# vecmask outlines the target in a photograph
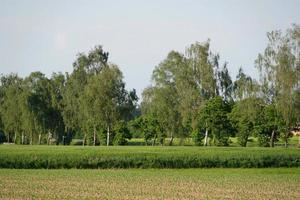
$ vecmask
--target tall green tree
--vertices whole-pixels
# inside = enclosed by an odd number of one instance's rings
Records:
[[[36,139],[40,145],[42,137],[46,137],[48,144],[53,137],[57,139],[55,129],[53,125],[56,116],[53,116],[53,110],[51,93],[52,89],[51,82],[43,73],[39,72],[33,72],[24,80],[27,88],[27,95],[25,98],[25,103],[28,107],[23,109],[28,109],[28,114],[27,112],[26,116],[32,117],[27,120],[31,120],[34,122],[26,122],[27,126],[35,128],[30,130],[30,144],[33,144]],[[34,124],[32,125],[28,124]]]
[[[16,143],[17,142],[17,138],[21,133],[21,128],[22,124],[21,117],[21,108],[20,110],[21,100],[20,95],[22,91],[22,79],[20,78],[15,74],[10,74],[10,75],[2,77],[1,78],[1,105],[0,109],[1,113],[1,119],[3,124],[3,128],[6,134],[7,142],[12,142]]]
[[[107,65],[109,53],[103,50],[102,46],[95,46],[88,54],[82,53],[78,54],[77,58],[73,64],[73,71],[71,74],[67,74],[66,77],[65,86],[62,93],[63,99],[62,103],[64,108],[62,113],[66,131],[69,134],[80,133],[87,132],[83,130],[86,129],[86,122],[84,118],[84,112],[81,100],[84,90],[88,83],[89,78],[100,73]]]
[[[270,102],[275,105],[277,111],[283,118],[285,122],[285,132],[283,135],[286,147],[288,142],[289,133],[299,120],[298,114],[300,109],[297,105],[297,92],[300,87],[300,40],[300,25],[294,25],[284,33],[281,31],[274,31],[267,33],[269,43],[263,53],[258,55],[256,62],[256,66],[259,70],[260,74],[260,79],[266,101]]]
[[[170,144],[171,146],[174,136],[178,136],[183,137],[188,135],[192,131],[197,130],[197,115],[201,105],[218,93],[217,84],[217,78],[218,62],[219,56],[211,53],[210,48],[209,41],[202,43],[196,43],[187,48],[185,55],[174,51],[170,52],[165,60],[164,60],[154,69],[152,77],[153,85],[144,92],[142,105],[148,104],[148,109],[155,113],[154,116],[156,116],[160,124],[162,124],[171,139]]]
[[[94,127],[94,137],[95,139],[96,126],[98,125],[107,129],[107,135],[106,142],[108,146],[112,140],[110,137],[112,128],[121,117],[120,109],[124,106],[124,100],[127,93],[125,89],[125,85],[123,81],[123,77],[121,72],[118,67],[114,65],[110,65],[102,69],[101,73],[91,77],[88,82],[87,86],[85,88],[84,93],[82,97],[83,109],[85,111],[84,115],[86,120],[91,122]]]
[[[280,135],[284,130],[285,123],[280,113],[278,113],[274,104],[266,104],[262,110],[261,112],[261,116],[258,120],[257,118],[257,123],[261,123],[257,126],[258,137],[260,146],[267,146],[274,147],[274,142],[278,139]]]
[[[231,112],[228,116],[234,129],[237,130],[237,136],[238,142],[242,147],[246,147],[249,137],[254,135],[256,131],[262,131],[257,129],[262,127],[260,122],[259,124],[259,119],[262,111],[264,107],[264,102],[260,99],[256,97],[249,97],[236,102],[236,103],[233,107]]]
[[[230,105],[226,102],[219,96],[217,96],[207,101],[200,109],[198,118],[199,122],[198,123],[200,127],[199,129],[205,131],[204,142],[204,146],[207,146],[208,142],[209,132],[213,140],[213,143],[218,146],[228,146],[229,144],[229,137],[231,133],[231,129],[228,117],[227,116],[230,111]]]
[[[227,102],[231,104],[233,103],[233,99],[234,85],[231,77],[229,73],[229,71],[227,67],[227,63],[225,63],[222,68],[222,69],[217,72],[218,76],[217,82],[218,94],[223,97],[223,99]]]
[[[151,139],[152,141],[152,145],[153,147],[156,143],[157,139],[158,139],[160,144],[163,145],[166,134],[164,133],[162,125],[161,125],[157,119],[157,117],[152,115],[152,114],[147,113],[149,114],[144,114],[141,116],[132,121],[132,123],[131,123],[135,130],[141,132],[144,138],[146,146],[147,145],[150,143]]]
[[[180,104],[179,108],[182,115],[183,122],[186,128],[192,131],[195,131],[197,124],[197,119],[199,110],[202,105],[208,100],[213,97],[217,95],[217,86],[216,73],[218,68],[218,64],[219,56],[213,54],[210,50],[210,44],[208,40],[207,42],[203,43],[196,42],[196,43],[191,45],[186,51],[186,59],[187,65],[181,70],[178,81],[177,87],[180,100]]]

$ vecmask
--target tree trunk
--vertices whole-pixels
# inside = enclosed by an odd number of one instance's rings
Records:
[[[107,146],[109,146],[110,134],[109,130],[109,126],[108,125],[107,132]]]
[[[86,134],[85,132],[83,140],[83,146],[85,146]]]
[[[21,144],[24,145],[24,132],[22,132],[21,140]]]
[[[8,133],[7,142],[10,143],[10,133]]]
[[[275,132],[273,129],[271,136],[270,143],[270,147],[274,147],[274,140]]]
[[[94,135],[93,136],[93,144],[95,147],[96,143],[96,128],[94,124],[93,131]]]
[[[39,134],[39,145],[41,145],[41,134]]]
[[[164,139],[162,138],[161,137],[160,142],[161,146],[165,145],[164,144]]]
[[[169,144],[169,146],[172,146],[173,145],[173,141],[174,137],[173,136],[173,132],[171,132]]]
[[[288,144],[288,131],[286,131],[285,136],[285,148],[287,148]]]
[[[300,135],[298,135],[298,146],[300,149]]]
[[[204,145],[205,146],[207,146],[208,142],[208,129],[206,128],[205,132]]]
[[[155,146],[156,138],[158,136],[155,136],[152,143],[152,146]]]
[[[30,145],[33,145],[33,133],[31,131],[30,141]]]
[[[14,140],[14,144],[16,144],[17,134],[15,131]]]

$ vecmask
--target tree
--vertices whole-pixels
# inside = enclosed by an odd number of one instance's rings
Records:
[[[173,140],[175,136],[184,136],[180,131],[182,125],[182,121],[181,116],[179,110],[179,97],[177,85],[179,79],[180,71],[182,71],[185,66],[186,62],[182,55],[172,50],[168,55],[166,59],[157,66],[153,72],[152,79],[154,83],[154,86],[146,89],[143,93],[143,96],[142,109],[147,103],[148,109],[145,113],[152,113],[152,116],[157,116],[157,119],[164,129],[162,131],[170,137],[169,145],[171,146],[173,144]]]
[[[75,133],[80,135],[87,130],[87,123],[84,117],[84,106],[82,106],[82,96],[89,79],[93,76],[97,75],[101,72],[103,68],[107,67],[108,63],[108,57],[109,53],[103,50],[102,46],[95,46],[87,55],[83,53],[79,53],[76,59],[73,64],[73,72],[69,75],[68,73],[66,76],[66,81],[65,86],[62,93],[63,99],[62,103],[64,108],[62,112],[63,118],[65,124],[66,132],[71,135]],[[84,134],[84,140],[86,140],[86,134]]]
[[[186,51],[186,58],[184,59],[186,64],[178,73],[177,90],[179,95],[180,103],[179,108],[185,128],[194,132],[197,128],[197,119],[200,107],[208,100],[213,97],[217,95],[217,91],[216,72],[218,68],[218,62],[219,56],[213,54],[210,50],[210,45],[209,41],[202,44],[197,42],[189,47]]]
[[[24,112],[24,117],[25,122],[26,130],[30,132],[30,144],[33,144],[34,140],[38,137],[38,143],[41,144],[42,137],[46,135],[46,131],[48,134],[47,141],[48,145],[53,135],[57,142],[58,140],[57,134],[56,130],[55,123],[59,116],[58,115],[53,106],[53,101],[52,94],[54,89],[50,81],[45,75],[40,72],[32,72],[25,80],[25,92],[23,98],[25,103],[23,108]],[[25,118],[30,117],[26,120]]]
[[[274,143],[280,135],[280,133],[284,131],[284,121],[280,113],[278,113],[274,104],[268,104],[266,105],[265,105],[261,113],[261,119],[257,120],[260,121],[260,125],[257,127],[260,129],[258,135],[260,146],[267,146],[274,147]]]
[[[168,54],[167,58],[160,63],[155,69],[152,76],[153,85],[145,90],[143,94],[143,98],[142,107],[147,107],[148,112],[152,112],[152,115],[157,117],[158,122],[162,125],[164,129],[168,134],[170,138],[170,145],[172,145],[173,138],[176,136],[185,137],[190,131],[194,132],[197,128],[197,116],[200,106],[217,94],[216,71],[217,73],[219,55],[215,55],[210,52],[209,41],[202,44],[197,42],[188,48],[185,55],[172,51]]]
[[[245,73],[241,67],[237,76],[233,84],[233,91],[235,103],[230,114],[228,115],[235,132],[237,132],[238,142],[241,146],[246,147],[249,137],[255,133],[255,127],[258,127],[258,120],[264,105],[264,102],[261,100],[260,95],[259,86],[257,82]]]
[[[285,133],[283,137],[285,141],[285,146],[287,146],[289,134],[290,130],[294,127],[299,119],[297,115],[299,108],[297,105],[296,94],[300,87],[300,41],[300,26],[294,24],[293,27],[287,30],[285,34],[280,31],[274,31],[267,33],[269,43],[268,44],[263,54],[259,54],[256,62],[256,66],[259,70],[260,74],[260,80],[266,101],[275,105],[277,111],[283,118],[285,122]]]
[[[52,130],[55,134],[57,143],[63,140],[63,143],[65,143],[65,133],[64,135],[65,130],[65,126],[62,113],[63,113],[63,92],[65,85],[65,77],[63,74],[59,73],[53,73],[51,78],[50,81],[50,88],[51,103],[51,107],[48,114],[50,119],[51,119],[50,124]]]
[[[33,72],[23,80],[14,74],[7,76],[1,76],[0,95],[0,131],[4,130],[9,143],[13,139],[15,143],[21,134],[21,144],[27,143],[27,136],[30,140],[30,145],[38,140],[39,145],[45,141],[46,132],[48,134],[47,143],[55,140],[57,145],[61,142],[66,143],[66,137],[70,138],[75,134],[80,136],[84,133],[84,142],[88,133],[93,132],[93,144],[96,145],[97,133],[102,133],[105,128],[107,131],[107,145],[115,139],[109,136],[120,138],[118,140],[122,145],[129,136],[125,128],[127,128],[127,122],[135,118],[139,113],[139,109],[137,104],[138,98],[134,89],[130,91],[126,90],[122,74],[117,66],[108,63],[108,53],[104,51],[101,46],[95,46],[88,54],[80,53],[73,64],[74,71],[71,74],[53,73],[50,79],[40,72]]]
[[[94,130],[94,139],[97,125],[107,128],[107,137],[106,141],[108,146],[110,143],[112,138],[110,138],[110,131],[112,130],[113,126],[120,118],[120,108],[124,106],[124,100],[127,94],[125,88],[124,90],[125,85],[122,79],[123,77],[121,72],[117,66],[112,65],[102,69],[101,73],[91,77],[88,81],[88,83],[81,98],[84,112],[84,116],[86,120],[93,124]]]
[[[6,133],[7,142],[12,142],[16,143],[18,135],[20,135],[21,131],[21,110],[20,108],[21,104],[21,100],[20,95],[22,91],[22,79],[20,78],[15,74],[11,74],[5,77],[1,77],[1,111],[1,120],[3,124],[3,128],[5,133]]]
[[[218,91],[219,95],[221,95],[225,101],[231,104],[233,104],[233,95],[234,87],[233,82],[230,75],[227,67],[227,63],[225,63],[220,71],[218,71]]]
[[[199,119],[198,117],[199,122],[198,123],[200,127],[199,129],[201,130],[205,130],[204,145],[207,146],[208,142],[209,133],[211,133],[213,139],[213,143],[218,146],[226,146],[228,145],[231,128],[230,125],[229,120],[226,115],[230,112],[230,107],[225,101],[224,102],[220,96],[217,96],[207,101],[201,108],[199,112]]]
[[[163,129],[161,125],[155,116],[148,114],[143,114],[143,115],[135,119],[132,123],[132,125],[135,129],[136,130],[141,132],[144,137],[146,145],[152,140],[152,146],[154,146],[156,142],[157,138],[162,146],[163,144],[164,139],[166,136],[162,130]]]
[[[119,121],[118,121],[114,127],[113,130],[114,137],[113,138],[113,145],[125,145],[129,142],[127,140],[132,138],[132,136],[125,121],[123,120]]]
[[[242,68],[239,68],[239,71],[237,77],[236,75],[236,79],[233,84],[233,91],[235,100],[238,101],[252,97],[254,97],[258,96],[259,88],[259,86],[256,81],[246,74],[244,72]]]
[[[258,98],[254,97],[250,97],[241,100],[236,103],[233,107],[231,112],[228,116],[234,129],[237,130],[238,143],[243,147],[246,147],[249,137],[254,134],[255,130],[259,132],[258,128],[261,128],[261,125],[258,120],[261,114],[264,104],[262,100]]]
[[[178,134],[178,130],[181,124],[180,115],[178,111],[178,101],[175,88],[170,86],[166,86],[162,87],[155,87],[144,90],[143,95],[143,99],[144,99],[142,108],[143,114],[148,115],[155,116],[157,121],[163,128],[161,131],[163,135],[168,135],[170,138],[169,145],[171,146],[173,143],[174,135]]]

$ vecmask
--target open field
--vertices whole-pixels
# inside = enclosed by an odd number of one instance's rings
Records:
[[[232,147],[171,147],[159,146],[161,147],[143,146],[136,147],[128,146],[95,147],[57,146],[28,146],[6,145],[0,145],[0,168],[68,168],[204,168],[220,167],[232,168],[241,167],[245,168],[262,167],[300,167],[300,148],[262,148],[254,147],[250,148]]]
[[[66,170],[62,169],[58,170],[43,170],[0,169],[0,199],[300,199],[300,168],[269,168],[267,169],[128,169],[82,170],[74,169]]]

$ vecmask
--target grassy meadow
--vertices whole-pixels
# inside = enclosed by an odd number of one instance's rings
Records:
[[[103,169],[97,170],[73,169],[47,170],[41,169],[37,170],[19,169],[0,169],[0,184],[1,190],[0,195],[0,199],[254,199],[300,199],[300,193],[299,189],[300,183],[300,168],[267,168],[262,169]]]

